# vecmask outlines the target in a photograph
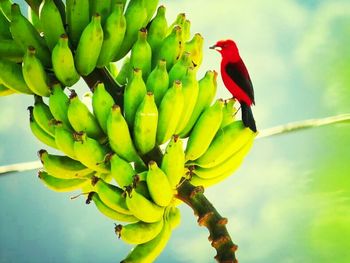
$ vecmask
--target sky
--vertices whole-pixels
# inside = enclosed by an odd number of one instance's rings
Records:
[[[350,128],[348,124],[340,124],[257,140],[241,168],[224,182],[206,190],[206,195],[220,213],[230,221],[227,226],[232,238],[239,247],[237,254],[239,260],[246,263],[271,262],[282,263],[305,262],[328,262],[343,263],[350,261],[350,213],[349,209],[350,199]],[[220,58],[218,53],[207,48],[218,40],[231,38],[235,40],[252,79],[255,91],[256,105],[253,110],[259,130],[290,122],[312,118],[320,118],[350,112],[349,100],[350,68],[350,49],[348,42],[350,35],[350,3],[345,0],[324,1],[310,0],[261,1],[257,0],[235,1],[164,0],[159,3],[166,6],[169,24],[173,21],[178,13],[184,12],[191,21],[192,34],[199,32],[204,36],[204,60],[197,77],[202,78],[206,70],[213,69],[219,71]],[[71,194],[55,193],[43,186],[37,178],[35,170],[7,176],[0,178],[0,262],[117,262],[125,256],[130,248],[115,237],[113,221],[104,217],[92,206],[85,206],[83,197],[70,201]],[[32,98],[25,96],[0,97],[0,165],[36,160],[36,152],[45,146],[36,141],[29,129],[27,107],[33,104]],[[209,246],[207,229],[198,226],[192,211],[189,207],[181,204],[182,223],[174,232],[166,248],[156,262],[214,262],[215,251]],[[219,78],[217,98],[226,98],[230,97]]]

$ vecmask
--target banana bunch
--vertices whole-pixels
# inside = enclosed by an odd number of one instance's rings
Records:
[[[240,165],[252,146],[255,134],[235,118],[234,99],[224,100],[215,98],[217,87],[217,72],[209,70],[198,81],[197,73],[203,59],[203,37],[197,33],[191,39],[190,22],[183,13],[179,14],[173,23],[167,23],[165,6],[157,7],[158,0],[130,0],[104,1],[69,0],[65,1],[45,0],[31,3],[29,20],[22,15],[18,5],[2,0],[0,10],[0,96],[22,93],[34,96],[34,105],[28,107],[31,131],[38,140],[62,154],[53,154],[44,149],[37,152],[44,168],[39,172],[39,178],[48,188],[59,192],[80,191],[88,194],[86,204],[93,202],[102,215],[119,222],[114,229],[120,240],[136,246],[122,262],[153,262],[165,247],[173,229],[180,224],[180,213],[175,200],[177,189],[185,178],[193,184],[208,187],[218,183],[232,174]],[[107,72],[108,77],[120,85],[118,92],[122,94],[122,100],[115,101],[112,90],[93,74],[100,71]],[[82,78],[90,84],[92,93],[87,100],[80,96],[80,92],[70,88]],[[117,71],[114,62],[123,59],[121,68]],[[155,158],[155,152],[161,150],[161,158]]]

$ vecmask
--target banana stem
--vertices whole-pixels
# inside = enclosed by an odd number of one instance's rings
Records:
[[[188,205],[193,209],[195,215],[198,216],[198,223],[200,226],[204,226],[208,229],[210,234],[208,238],[212,246],[216,249],[217,253],[215,257],[216,261],[222,263],[238,263],[236,258],[235,253],[238,247],[233,243],[229,234],[226,228],[226,225],[228,221],[227,218],[223,218],[217,211],[214,207],[204,195],[204,187],[196,187],[191,184],[188,180],[184,180],[178,188],[178,192],[176,197],[184,202]]]
[[[121,110],[123,110],[123,87],[120,87],[116,81],[114,79],[106,68],[95,68],[93,72],[87,76],[83,77],[85,79],[84,80],[91,90],[93,90],[93,89],[97,83],[101,81],[105,84],[105,88],[113,98],[116,104],[120,106]]]

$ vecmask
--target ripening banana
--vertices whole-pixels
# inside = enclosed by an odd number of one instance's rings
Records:
[[[144,166],[143,162],[137,153],[132,140],[127,123],[122,114],[119,105],[114,105],[111,110],[109,116],[107,120],[107,132],[109,140],[110,147],[122,158],[130,162],[134,162],[140,164]]]
[[[41,5],[40,8],[39,19],[40,17],[40,23],[42,27],[45,40],[50,50],[52,50],[55,46],[59,39],[61,35],[65,33],[64,24],[62,20],[62,18],[58,8],[55,3],[54,0],[44,0]]]
[[[158,54],[156,54],[156,61],[163,59],[166,61],[167,68],[168,72],[180,57],[182,48],[182,44],[181,40],[182,36],[182,30],[180,26],[175,26],[170,35],[167,36],[163,41],[160,47]]]
[[[148,242],[157,236],[161,231],[163,227],[164,220],[160,220],[160,221],[153,223],[147,223],[140,221],[135,223],[124,225],[116,225],[115,228],[115,232],[119,238],[120,238],[125,242],[129,244],[142,244]]]
[[[152,50],[152,54],[154,54],[152,57],[152,67],[154,67],[158,61],[156,58],[155,54],[159,52],[161,44],[167,35],[168,25],[165,14],[166,10],[165,6],[161,6],[159,7],[158,8],[157,13],[155,17],[150,23],[147,27],[148,29],[148,36],[147,40]]]
[[[161,206],[168,206],[173,197],[173,191],[169,181],[166,174],[157,166],[156,162],[152,161],[150,161],[148,167],[149,165],[149,168],[146,179],[148,188],[153,201],[158,205]]]
[[[158,118],[158,110],[154,100],[154,96],[152,92],[148,92],[139,106],[136,112],[135,118],[134,129],[133,127],[134,133],[134,139],[135,145],[141,154],[145,154],[151,151],[155,147],[156,143],[156,138]]]
[[[74,139],[73,132],[64,127],[63,123],[59,121],[54,122],[55,128],[55,142],[59,150],[60,150],[69,157],[76,160],[78,158],[75,156],[74,149]]]
[[[175,81],[172,87],[168,89],[163,98],[160,104],[159,111],[158,125],[156,139],[157,144],[162,144],[169,140],[175,133],[176,128],[180,120],[184,106],[184,97],[182,91],[182,83],[179,81]]]
[[[210,168],[220,164],[226,160],[230,156],[231,156],[245,145],[249,141],[254,137],[254,133],[249,129],[244,127],[243,123],[240,121],[236,121],[228,125],[218,132],[214,139],[205,153],[199,158],[192,162],[201,167],[206,168]]]
[[[197,159],[205,153],[221,125],[223,117],[223,112],[224,102],[222,99],[218,99],[214,105],[206,109],[200,116],[192,130],[190,134],[189,139],[187,143],[185,154],[186,160],[193,160]]]
[[[136,173],[131,164],[125,160],[114,153],[114,154],[110,156],[111,172],[111,174],[113,178],[121,188],[123,188],[132,184],[133,182],[134,176]]]
[[[42,98],[43,97],[35,96],[35,101],[33,111],[33,115],[35,120],[42,129],[47,133],[53,137],[55,136],[55,132],[54,119],[53,115],[52,115],[48,105],[44,103],[44,102]]]
[[[68,113],[67,111],[69,121],[75,131],[79,132],[81,131],[86,132],[87,136],[98,140],[102,141],[106,138],[94,115],[90,112],[88,108],[78,97],[74,90],[72,90],[70,96],[70,102],[68,108]]]
[[[178,227],[181,222],[181,214],[179,208],[172,206],[167,208],[167,215],[166,219],[169,223],[171,227],[171,229],[174,229]]]
[[[91,21],[86,27],[82,33],[78,44],[74,58],[76,67],[78,72],[83,76],[87,76],[93,71],[96,66],[103,42],[103,30],[101,24],[101,16],[98,14],[94,14]]]
[[[135,263],[133,262],[142,263],[147,263],[154,262],[155,260],[161,253],[167,244],[170,238],[171,234],[171,228],[170,224],[166,221],[165,220],[164,225],[162,230],[155,238],[148,242],[143,244],[140,244],[133,248],[133,249],[121,263]]]
[[[216,81],[217,77],[217,73],[214,71],[207,71],[204,77],[198,82],[199,88],[198,96],[193,110],[190,118],[186,126],[181,133],[181,136],[184,137],[188,135],[191,130],[198,119],[201,113],[208,107],[209,107],[212,102],[212,101],[215,96],[217,88],[217,83]]]
[[[185,52],[189,52],[192,55],[190,56],[194,67],[198,68],[202,64],[203,56],[203,46],[204,40],[202,36],[198,33],[196,33],[192,39],[188,42],[186,42],[184,46],[184,50]]]
[[[70,87],[74,85],[81,78],[75,67],[73,54],[69,46],[69,40],[67,34],[62,34],[59,38],[52,51],[52,61],[53,69],[57,78],[60,82],[66,86]]]
[[[88,205],[92,200],[95,204],[98,210],[104,215],[113,220],[119,221],[122,222],[128,222],[133,223],[139,221],[138,219],[131,215],[127,215],[123,213],[121,213],[109,207],[104,203],[96,192],[90,192],[87,200],[85,201]]]
[[[130,57],[125,57],[123,61],[122,65],[118,74],[116,78],[117,83],[123,86],[124,85],[128,82],[130,75],[131,77],[132,70],[130,62]]]
[[[135,115],[137,110],[139,106],[143,100],[147,92],[146,86],[143,80],[142,75],[142,71],[139,69],[134,69],[133,74],[131,79],[127,84],[125,88],[124,95],[124,113],[125,119],[127,122],[130,128],[132,128],[134,124]]]
[[[77,46],[81,35],[84,30],[89,23],[91,18],[89,10],[89,0],[66,0],[66,18],[68,26],[68,34],[70,39],[75,47]]]
[[[6,96],[14,94],[18,93],[13,90],[9,89],[8,88],[1,84],[0,85],[0,96]]]
[[[184,105],[186,105],[187,106],[183,108],[181,115],[180,122],[179,122],[177,127],[176,128],[176,134],[181,134],[185,128],[190,119],[197,100],[198,95],[199,91],[199,85],[196,79],[196,73],[195,68],[191,67],[189,68],[188,69],[187,74],[183,77],[182,82],[182,90],[184,98]]]
[[[42,64],[46,67],[50,67],[51,65],[50,53],[46,45],[45,41],[40,35],[33,25],[21,14],[20,8],[18,4],[13,4],[11,7],[11,15],[12,17],[10,25],[10,30],[13,38],[16,42],[22,49],[24,53],[29,46],[33,46],[36,50],[37,57],[39,58]]]
[[[125,17],[123,13],[123,4],[117,4],[112,7],[112,12],[107,18],[106,22],[103,27],[104,33],[104,38],[100,54],[97,63],[97,67],[103,67],[108,65],[112,61],[113,61],[116,54],[119,50],[122,44],[124,37],[126,29],[126,22]]]
[[[235,115],[237,111],[237,110],[234,106],[234,105],[236,101],[234,98],[229,99],[225,100],[225,105],[223,109],[223,119],[220,128],[223,128],[228,125],[232,123],[235,119]]]
[[[2,12],[8,21],[11,21],[12,16],[11,15],[11,10],[12,0],[0,0],[0,12]]]
[[[120,188],[114,185],[106,183],[103,179],[95,177],[93,177],[92,182],[93,187],[94,191],[98,193],[99,196],[103,203],[105,203],[107,206],[116,211],[123,214],[130,215],[132,214],[129,210],[126,204],[126,200],[124,196],[124,191]]]
[[[161,168],[167,176],[167,177],[172,188],[175,189],[184,175],[185,154],[184,153],[182,140],[177,136],[175,135],[168,144],[165,150],[165,152],[162,161]]]
[[[208,179],[210,180],[219,177],[222,179],[227,174],[233,174],[234,172],[240,165],[253,145],[254,137],[252,137],[243,147],[227,159],[222,163],[211,168],[207,168],[197,167],[192,171],[195,175],[202,179]]]
[[[95,14],[99,14],[101,17],[101,25],[104,25],[107,18],[110,13],[111,5],[111,0],[106,0],[102,1],[98,0],[90,0],[90,7],[89,5],[90,11],[90,17],[94,15]]]
[[[38,176],[43,183],[50,189],[54,191],[61,192],[68,192],[78,190],[82,188],[85,184],[89,183],[89,179],[63,179],[54,177],[44,171],[39,171]]]
[[[86,133],[82,132],[80,133],[74,133],[74,140],[75,138],[74,147],[74,153],[78,160],[83,164],[89,168],[98,172],[105,173],[109,173],[110,171],[109,167],[105,162],[105,158],[109,151],[107,147],[102,145],[97,141],[91,138],[87,137]]]
[[[12,39],[1,39],[1,34],[0,37],[0,56],[1,58],[9,60],[13,62],[19,63],[23,61],[23,57],[24,53],[21,47]]]
[[[151,48],[148,42],[147,41],[147,30],[146,28],[142,28],[139,32],[137,41],[136,41],[132,47],[131,52],[130,59],[131,67],[135,69],[136,68],[141,69],[143,78],[146,82],[148,76],[151,72],[152,52]]]
[[[189,40],[191,35],[191,24],[190,20],[186,19],[184,23],[182,28],[183,30],[183,41],[185,42]]]
[[[69,97],[65,94],[62,87],[59,82],[57,82],[52,84],[51,90],[51,94],[49,98],[49,107],[52,114],[57,121],[61,121],[63,124],[63,126],[69,129],[72,129],[68,117]]]
[[[72,159],[66,156],[54,155],[50,154],[45,150],[40,150],[38,153],[40,159],[46,172],[53,176],[57,178],[66,179],[85,179],[89,178],[89,174],[91,178],[92,171],[78,161]]]
[[[93,92],[92,101],[93,112],[101,128],[106,135],[107,133],[107,120],[112,107],[114,104],[114,100],[110,94],[106,91],[104,84],[100,82],[93,88]]]
[[[128,208],[133,215],[142,221],[146,222],[147,223],[152,223],[160,221],[162,219],[164,211],[164,207],[161,207],[149,200],[145,197],[134,190],[131,191],[133,192],[126,194],[126,203]]]
[[[33,93],[29,88],[26,83],[23,77],[22,70],[22,66],[14,62],[4,59],[0,58],[0,82],[8,88],[16,92],[21,93],[29,94],[33,94]]]
[[[54,137],[45,132],[38,124],[34,118],[33,113],[33,108],[31,105],[28,109],[30,113],[30,119],[29,117],[30,124],[30,128],[35,137],[40,141],[45,144],[53,148],[57,149],[57,145],[56,145]]]
[[[29,88],[36,94],[40,96],[47,97],[50,95],[49,80],[47,73],[45,71],[44,67],[41,62],[36,56],[36,52],[35,47],[29,46],[23,58],[22,69],[23,76],[26,83]]]
[[[159,106],[162,100],[162,99],[167,91],[169,86],[169,76],[166,67],[166,61],[164,60],[159,60],[157,65],[152,71],[149,75],[146,82],[147,91],[152,92],[154,95],[155,101],[157,106]]]
[[[169,83],[172,83],[176,80],[181,80],[186,74],[188,70],[188,68],[192,66],[191,55],[189,52],[184,52],[181,56],[181,57],[174,65],[171,69],[169,73]]]
[[[130,0],[126,9],[125,13],[126,25],[126,29],[124,39],[121,46],[114,59],[114,61],[119,60],[125,56],[130,50],[133,45],[137,39],[138,33],[141,28],[147,26],[147,11],[146,7],[145,2],[150,0]]]

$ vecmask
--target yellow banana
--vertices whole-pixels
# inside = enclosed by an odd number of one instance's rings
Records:
[[[179,208],[172,206],[170,207],[168,207],[167,210],[166,214],[167,214],[166,220],[168,221],[171,227],[171,229],[174,229],[178,227],[181,222],[181,214]]]
[[[56,121],[54,125],[55,125],[55,142],[59,150],[60,150],[69,157],[76,160],[78,158],[75,156],[74,149],[74,139],[72,131],[65,128],[61,121]]]
[[[118,237],[122,239],[125,242],[129,244],[142,244],[148,242],[157,236],[160,232],[162,230],[164,221],[160,219],[160,221],[153,223],[146,223],[141,221],[134,223],[126,225],[116,225],[115,227],[115,231]]]
[[[152,71],[149,75],[146,83],[147,91],[152,92],[154,95],[155,101],[157,106],[159,106],[161,101],[169,87],[169,78],[168,73],[166,67],[166,61],[164,60],[159,60],[158,64],[157,65]]]
[[[69,129],[72,129],[68,118],[68,114],[69,100],[68,96],[64,93],[63,89],[60,84],[57,82],[52,84],[51,90],[51,94],[49,98],[49,107],[52,114],[57,121],[61,121],[63,124],[63,126]]]
[[[183,41],[185,42],[189,40],[191,35],[191,24],[190,20],[186,19],[184,23],[182,29],[183,27]]]
[[[81,35],[84,30],[89,23],[90,22],[89,1],[90,0],[66,0],[66,16],[68,27],[68,31],[69,37],[71,40],[74,46],[77,46]]]
[[[185,52],[189,52],[192,55],[190,56],[194,67],[197,68],[202,64],[203,56],[203,46],[204,40],[202,36],[198,33],[196,33],[192,39],[184,45],[184,50]]]
[[[49,107],[44,102],[42,98],[43,97],[35,96],[35,101],[33,111],[33,115],[35,120],[42,129],[47,133],[53,137],[55,136],[54,118],[50,111]]]
[[[111,170],[111,174],[113,178],[121,188],[123,188],[132,184],[133,182],[133,178],[136,173],[133,168],[131,164],[120,157],[116,154],[113,154],[110,158]]]
[[[229,99],[225,100],[225,105],[223,109],[223,118],[220,129],[221,128],[223,128],[228,125],[232,123],[235,119],[235,115],[237,111],[237,110],[234,106],[234,105],[236,101],[234,98]]]
[[[134,129],[134,137],[135,145],[141,154],[145,154],[151,151],[155,146],[156,142],[156,138],[158,118],[158,110],[156,105],[154,101],[154,96],[152,92],[148,92],[139,106],[136,112],[135,118]]]
[[[0,56],[1,58],[9,60],[13,62],[19,63],[23,61],[23,57],[24,53],[21,47],[12,39],[1,39],[1,35],[0,38]],[[0,22],[1,24],[1,20]]]
[[[84,185],[88,183],[90,181],[87,179],[62,179],[54,177],[50,175],[44,171],[39,171],[38,176],[45,185],[50,189],[54,191],[61,192],[68,192],[77,190],[81,189]]]

